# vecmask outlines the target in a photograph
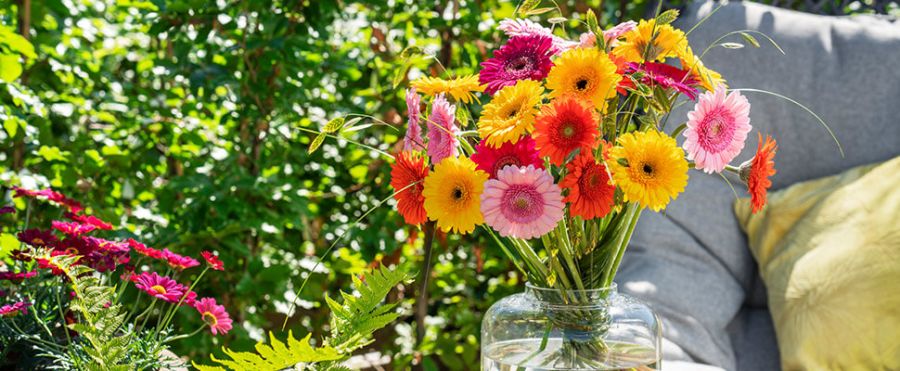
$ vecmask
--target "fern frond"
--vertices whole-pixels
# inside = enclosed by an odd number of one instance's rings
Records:
[[[299,341],[293,335],[289,330],[286,344],[276,339],[274,334],[270,333],[270,345],[260,343],[256,345],[257,353],[247,352],[236,352],[223,347],[223,351],[229,359],[221,359],[211,356],[211,360],[231,370],[279,370],[290,367],[299,363],[312,363],[338,360],[345,357],[335,349],[330,347],[315,348],[309,344],[311,333]],[[200,370],[225,370],[220,367],[214,367],[192,364]]]

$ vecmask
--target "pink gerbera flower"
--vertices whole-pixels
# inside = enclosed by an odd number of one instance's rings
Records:
[[[16,209],[14,207],[10,206],[2,206],[4,207],[0,207],[0,215],[5,214],[15,213]]]
[[[551,38],[553,47],[553,53],[557,54],[574,47],[577,47],[580,43],[567,40],[561,37],[554,35],[552,30],[543,26],[536,22],[524,18],[522,19],[504,19],[499,24],[498,29],[504,32],[508,37],[525,36],[543,36]]]
[[[450,157],[456,157],[458,154],[458,140],[456,136],[459,130],[455,123],[455,113],[456,107],[450,104],[445,98],[443,94],[439,94],[433,99],[431,115],[429,115],[427,124],[428,130],[428,154],[434,164],[438,163],[445,158]]]
[[[209,327],[212,334],[216,335],[225,334],[232,329],[232,321],[230,317],[223,306],[216,303],[215,299],[211,298],[203,298],[195,302],[194,307],[201,315],[202,319]]]
[[[603,32],[604,39],[608,46],[613,41],[617,39],[626,33],[632,30],[637,27],[638,23],[634,21],[626,21],[619,24]]]
[[[86,225],[91,225],[101,230],[113,230],[113,225],[102,220],[94,216],[88,215],[83,215],[67,212],[65,215],[67,218],[76,222]]]
[[[481,203],[481,209],[486,224],[498,231],[501,236],[528,239],[541,236],[552,230],[563,217],[564,205],[560,187],[553,183],[553,177],[543,169],[528,165],[527,167],[507,166],[499,171],[496,179],[489,180],[485,183]]]
[[[27,308],[31,306],[31,303],[23,302],[16,302],[16,303],[4,305],[0,308],[0,316],[6,317],[10,316],[14,316],[20,313],[27,314]]]
[[[154,272],[150,273],[145,272],[136,276],[133,280],[137,288],[145,292],[158,299],[171,303],[178,303],[188,290],[187,287],[168,277],[161,276]]]
[[[406,90],[406,99],[408,119],[408,126],[406,134],[404,138],[404,150],[409,151],[415,151],[425,149],[422,137],[422,131],[419,123],[420,115],[420,97],[417,93],[415,87]]]
[[[224,265],[222,261],[216,255],[209,251],[202,251],[201,254],[204,259],[210,267],[215,270],[224,271]]]
[[[51,231],[47,230],[28,229],[17,234],[17,237],[20,242],[36,247],[52,247],[58,243],[58,239]]]
[[[34,277],[37,275],[37,271],[30,271],[26,272],[20,272],[16,273],[10,272],[0,272],[0,281],[4,280],[8,280],[14,282],[20,282],[25,279]]]
[[[28,190],[17,187],[12,187],[15,192],[14,197],[33,197],[31,198],[41,197],[45,198],[49,201],[65,207],[71,212],[78,213],[84,209],[80,203],[68,198],[64,195],[51,189],[37,190],[39,191]]]
[[[519,139],[516,143],[508,142],[502,144],[498,149],[487,145],[483,139],[475,148],[475,153],[470,157],[477,165],[477,169],[484,171],[489,174],[491,179],[495,179],[499,171],[505,167],[512,165],[522,167],[529,165],[533,165],[537,168],[543,168],[543,163],[535,147],[535,142],[530,136],[526,136]]]
[[[55,220],[51,222],[51,226],[55,229],[67,235],[72,236],[79,236],[86,233],[93,231],[96,227],[92,225],[87,224],[83,224],[76,222],[65,222]]]
[[[693,111],[689,112],[687,126],[684,135],[686,139],[682,145],[687,153],[688,160],[693,160],[697,168],[709,173],[722,171],[728,163],[732,160],[741,152],[748,134],[751,129],[749,113],[750,107],[748,100],[737,91],[727,94],[724,86],[720,85],[712,92],[707,92],[701,95]]]
[[[631,74],[638,72],[644,73],[640,81],[644,84],[652,86],[659,86],[666,89],[673,89],[685,95],[692,100],[696,99],[698,91],[695,86],[700,83],[692,73],[688,70],[684,70],[667,64],[650,62],[642,64],[632,62],[627,64],[626,73]]]
[[[498,50],[494,51],[494,57],[481,63],[482,69],[479,75],[479,82],[487,85],[486,92],[492,95],[505,86],[515,85],[517,81],[525,79],[536,80],[543,80],[554,65],[550,59],[553,54],[552,38],[535,34],[530,36],[517,36],[512,38]]]
[[[197,260],[190,257],[180,255],[169,250],[166,247],[163,251],[163,257],[171,267],[176,269],[181,270],[197,266],[200,264]]]
[[[126,242],[132,249],[142,255],[149,257],[153,259],[164,259],[165,255],[163,251],[150,247],[133,239],[128,239]]]

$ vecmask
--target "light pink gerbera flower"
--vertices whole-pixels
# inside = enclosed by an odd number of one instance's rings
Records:
[[[561,37],[554,35],[552,30],[543,26],[536,22],[524,18],[522,19],[505,19],[499,22],[498,29],[504,32],[508,37],[525,36],[543,36],[552,38],[553,53],[558,54],[571,48],[579,46],[579,43],[567,40]]]
[[[203,298],[196,301],[194,307],[201,315],[202,319],[209,327],[212,334],[216,335],[221,334],[225,334],[232,329],[232,320],[222,305],[217,305],[215,299],[211,298]]]
[[[496,179],[489,180],[485,183],[481,201],[481,209],[486,224],[498,231],[501,236],[528,239],[538,237],[551,231],[564,216],[564,205],[560,187],[553,183],[553,178],[547,171],[528,165],[527,167],[507,166],[499,171]]]
[[[150,273],[145,272],[132,278],[137,288],[158,299],[171,303],[178,303],[184,295],[188,288],[172,279],[164,276],[161,276],[154,272]]]
[[[694,161],[697,168],[709,173],[722,171],[728,163],[736,157],[742,150],[747,136],[751,129],[749,113],[750,107],[748,100],[737,91],[727,94],[725,86],[720,85],[712,92],[706,92],[700,96],[694,110],[688,113],[687,128],[684,133],[686,139],[683,146],[687,153],[688,160]]]
[[[420,114],[420,97],[416,91],[414,87],[406,90],[406,99],[408,118],[408,127],[404,139],[404,151],[415,151],[425,149],[422,137],[422,131],[419,124]]]
[[[427,124],[428,130],[428,143],[427,148],[428,154],[434,164],[438,163],[445,158],[450,157],[456,157],[458,154],[458,142],[457,135],[459,130],[455,123],[455,115],[456,107],[448,102],[443,94],[439,94],[433,99],[431,115],[429,115]]]
[[[637,22],[631,21],[626,21],[615,26],[603,32],[604,40],[606,44],[612,47],[617,44],[616,40],[625,33],[632,30],[637,26]],[[596,35],[591,32],[585,32],[580,35],[579,47],[586,48],[594,47],[596,43]]]

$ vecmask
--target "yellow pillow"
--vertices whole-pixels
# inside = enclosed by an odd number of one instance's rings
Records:
[[[735,204],[735,213],[749,240],[749,246],[759,265],[760,274],[767,287],[769,304],[778,340],[783,370],[900,370],[900,156],[884,163],[858,167],[838,175],[797,184],[769,195],[768,206],[754,216],[748,199],[740,199]]]

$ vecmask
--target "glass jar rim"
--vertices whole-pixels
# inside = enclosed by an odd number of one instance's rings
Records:
[[[526,282],[525,285],[527,290],[538,292],[549,293],[563,293],[561,292],[572,293],[578,295],[587,295],[609,293],[617,293],[617,283],[613,282],[608,286],[600,288],[588,289],[581,290],[577,289],[564,290],[556,288],[548,288],[536,286],[529,282]]]
[[[611,296],[617,294],[617,284],[612,282],[609,286],[601,288],[580,290],[576,289],[568,290],[564,290],[556,288],[545,288],[526,283],[526,292],[531,294],[540,302],[542,306],[563,308],[576,307],[597,307],[602,306],[609,300]]]

